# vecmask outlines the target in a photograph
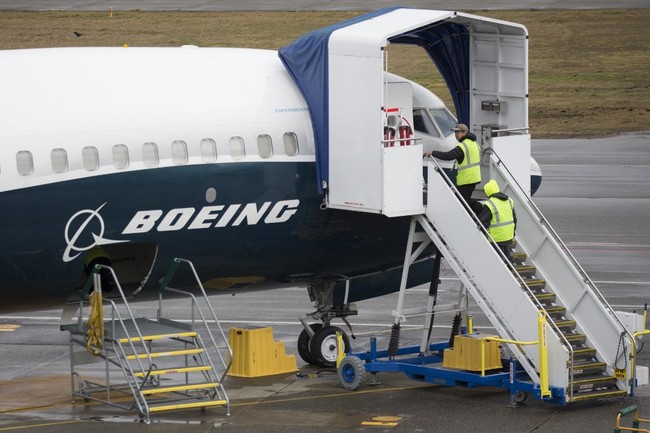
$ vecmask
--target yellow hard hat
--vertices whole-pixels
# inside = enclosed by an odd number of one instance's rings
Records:
[[[489,197],[496,193],[500,192],[497,182],[493,179],[492,179],[484,185],[484,190],[485,194]]]

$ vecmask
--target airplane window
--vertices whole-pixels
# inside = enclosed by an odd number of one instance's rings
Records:
[[[283,139],[285,152],[287,156],[296,156],[299,150],[298,145],[298,139],[296,134],[292,132],[288,132],[283,135]]]
[[[439,137],[440,135],[431,120],[428,116],[425,110],[419,109],[413,111],[413,115],[414,129],[419,132],[428,134],[432,136]]]
[[[200,145],[202,160],[205,162],[212,162],[216,161],[217,157],[217,151],[216,144],[214,140],[209,138],[201,139]]]
[[[186,164],[188,161],[188,153],[187,146],[185,142],[181,140],[176,140],[172,142],[172,159],[173,163],[179,165]]]
[[[230,138],[229,143],[230,152],[231,156],[234,160],[242,160],[245,156],[245,150],[243,137],[235,136]]]
[[[56,148],[51,151],[51,160],[52,168],[55,173],[65,173],[68,169],[68,162],[67,153],[64,149],[60,148]]]
[[[84,168],[89,171],[93,171],[99,169],[99,159],[98,152],[97,148],[91,146],[87,146],[82,149],[82,159]]]
[[[118,144],[113,146],[112,150],[113,160],[114,167],[118,169],[126,169],[129,165],[129,156],[128,147],[122,144]]]
[[[440,108],[436,109],[431,109],[429,110],[435,121],[445,137],[446,136],[452,133],[454,127],[456,126],[457,122],[450,112],[445,108]]]
[[[26,151],[19,151],[16,155],[17,166],[17,170],[19,174],[25,176],[33,174],[34,169],[32,152]]]
[[[156,167],[159,163],[159,158],[158,149],[156,143],[149,142],[144,143],[142,148],[143,156],[143,162],[146,167]]]
[[[262,134],[257,137],[258,149],[259,155],[263,158],[270,158],[273,154],[272,140],[270,136],[266,134]]]

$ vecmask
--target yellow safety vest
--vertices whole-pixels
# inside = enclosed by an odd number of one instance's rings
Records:
[[[481,182],[480,159],[480,149],[478,144],[474,141],[466,137],[463,141],[459,142],[459,145],[463,151],[464,155],[462,163],[458,164],[458,170],[456,178],[456,182],[457,186]]]
[[[515,228],[513,214],[514,203],[512,199],[504,200],[490,198],[490,199],[483,203],[491,209],[492,217],[489,226],[487,230],[495,242],[502,242],[512,240],[514,237]]]

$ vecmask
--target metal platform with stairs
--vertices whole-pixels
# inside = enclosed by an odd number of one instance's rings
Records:
[[[74,323],[62,324],[61,329],[70,332],[72,391],[73,401],[78,398],[97,401],[127,410],[137,410],[144,422],[150,422],[152,413],[195,408],[223,407],[229,415],[230,404],[222,383],[230,366],[231,355],[227,339],[211,306],[191,262],[181,259],[175,259],[160,287],[157,315],[155,319],[134,316],[124,293],[112,269],[101,265],[96,266],[78,301]],[[169,283],[180,264],[188,265],[196,278],[201,296],[197,297],[192,293],[170,288]],[[183,302],[183,298],[188,299],[191,319],[186,321],[173,320],[165,317],[164,301]],[[101,282],[98,272],[103,269],[111,272],[118,293],[112,298],[102,297]],[[103,381],[82,376],[82,365],[99,361],[105,362],[105,376]],[[84,300],[93,287],[89,300]]]

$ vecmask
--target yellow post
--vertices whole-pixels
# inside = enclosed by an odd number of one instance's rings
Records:
[[[546,312],[542,310],[538,314],[538,334],[539,346],[540,368],[540,385],[542,398],[550,398],[551,394],[548,381],[548,358],[546,332]]]
[[[341,362],[345,356],[344,347],[344,343],[342,335],[340,332],[336,332],[337,346],[337,352],[336,367],[338,368]]]
[[[468,315],[467,318],[467,322],[468,326],[467,333],[469,334],[473,334],[473,319],[472,315]]]

